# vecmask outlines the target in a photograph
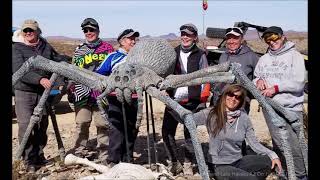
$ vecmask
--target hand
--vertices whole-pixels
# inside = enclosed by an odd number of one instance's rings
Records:
[[[262,95],[266,96],[267,97],[271,97],[275,95],[276,93],[275,88],[273,87],[269,87],[271,88],[268,88],[262,91]]]
[[[165,91],[167,90],[162,90],[161,89],[160,94],[164,96],[169,96],[169,94]]]
[[[49,89],[51,87],[51,83],[49,79],[45,78],[41,78],[40,80],[40,84],[46,89]]]
[[[267,85],[265,81],[266,80],[260,79],[256,82],[256,85],[257,89],[261,91],[266,89],[267,87]]]
[[[272,164],[271,169],[275,169],[274,168],[276,164],[278,168],[278,174],[280,175],[282,171],[282,166],[280,161],[279,158],[274,159],[272,160]]]

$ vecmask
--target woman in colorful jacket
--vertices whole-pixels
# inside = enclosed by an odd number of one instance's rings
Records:
[[[109,141],[108,136],[109,131],[106,122],[102,117],[99,111],[99,109],[96,103],[96,98],[100,93],[89,88],[81,84],[75,83],[70,89],[71,93],[68,93],[71,95],[68,99],[74,103],[75,108],[76,134],[76,138],[74,147],[75,153],[79,156],[84,156],[89,149],[87,145],[89,136],[89,129],[93,116],[96,128],[97,128],[97,149],[99,152],[99,161],[105,161],[107,157],[107,146]],[[105,58],[110,53],[114,51],[113,46],[99,38],[100,29],[97,21],[92,18],[87,18],[82,22],[81,27],[86,39],[85,43],[81,44],[76,48],[72,62],[75,66],[93,71],[97,70],[96,69]]]
[[[209,169],[213,172],[215,179],[219,180],[224,179],[232,180],[233,179],[238,180],[265,179],[274,167],[278,166],[279,174],[282,169],[281,163],[276,153],[261,145],[256,137],[249,117],[242,107],[244,105],[246,96],[246,90],[241,86],[237,84],[230,85],[226,85],[225,89],[217,101],[217,105],[213,108],[207,108],[193,115],[197,125],[206,125],[209,136],[209,152],[210,156],[209,161]],[[242,151],[242,142],[245,140],[257,155],[247,155],[243,156]]]

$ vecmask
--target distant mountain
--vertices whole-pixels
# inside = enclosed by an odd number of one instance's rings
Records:
[[[175,40],[179,37],[177,35],[173,33],[170,33],[166,35],[161,35],[157,37],[165,39],[170,40]]]
[[[80,38],[74,38],[63,36],[48,36],[44,38],[47,38],[45,39],[52,40],[73,40],[77,41],[80,40],[84,40]]]

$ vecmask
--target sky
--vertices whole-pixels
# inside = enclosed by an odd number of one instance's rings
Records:
[[[114,1],[110,0],[90,1],[79,0],[67,1],[58,0],[54,1],[48,1],[44,0],[40,1],[13,0],[12,5],[12,22],[14,27],[20,27],[22,23],[25,19],[34,19],[38,21],[44,37],[49,36],[65,36],[75,38],[83,38],[84,36],[80,26],[81,22],[88,17],[92,17],[98,21],[100,28],[100,37],[105,38],[116,38],[123,29],[132,28],[139,31],[141,36],[149,35],[154,36],[164,35],[170,33],[179,34],[179,28],[182,24],[189,23],[195,24],[198,28],[200,34],[204,33],[207,27],[225,28],[233,26],[234,22],[244,21],[253,24],[265,26],[270,26],[274,25],[282,27],[285,31],[289,30],[302,31],[308,31],[308,5],[307,0],[249,0],[245,1],[239,0],[208,0],[208,8],[205,12],[202,8],[202,0],[164,0],[160,1],[154,0],[127,1],[123,0]]]

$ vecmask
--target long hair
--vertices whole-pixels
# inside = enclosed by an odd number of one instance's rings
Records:
[[[239,109],[244,106],[246,95],[246,91],[241,85],[237,84],[233,84],[231,85],[227,85],[227,86],[220,97],[219,98],[217,102],[217,104],[214,108],[210,110],[207,121],[207,126],[209,134],[211,133],[214,137],[223,129],[225,130],[225,126],[227,117],[226,108],[226,98],[229,93],[241,92],[239,105],[235,109]]]

